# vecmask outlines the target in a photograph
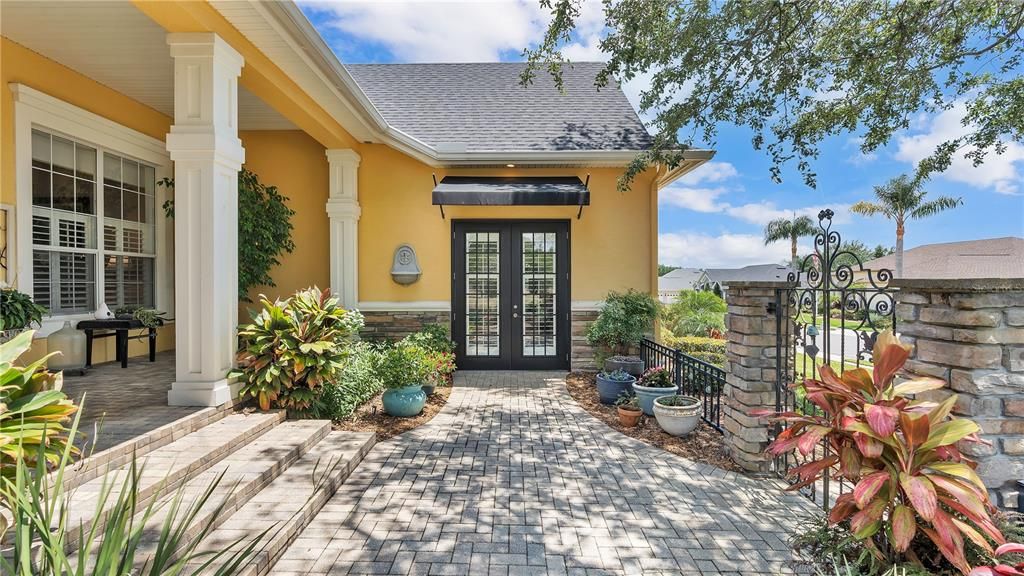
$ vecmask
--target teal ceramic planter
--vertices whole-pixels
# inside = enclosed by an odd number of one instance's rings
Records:
[[[398,388],[390,389],[384,392],[382,399],[385,412],[391,416],[402,417],[410,417],[419,414],[425,406],[426,394],[423,390],[421,385],[417,384]]]
[[[663,396],[672,396],[677,394],[677,387],[649,387],[633,384],[633,390],[638,400],[640,407],[644,414],[650,416],[654,415],[654,403],[655,399]]]

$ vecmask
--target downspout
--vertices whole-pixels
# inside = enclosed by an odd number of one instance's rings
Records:
[[[658,279],[659,257],[658,242],[659,230],[658,207],[658,196],[663,169],[667,172],[665,165],[659,165],[651,182],[649,193],[649,212],[651,220],[650,230],[650,251],[651,265],[650,269],[651,293],[655,300],[659,302]],[[652,340],[661,344],[661,321],[660,316],[655,319],[653,328],[654,332]]]

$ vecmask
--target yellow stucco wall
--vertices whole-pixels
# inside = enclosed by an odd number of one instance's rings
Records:
[[[14,107],[13,96],[8,83],[21,83],[155,138],[163,139],[171,124],[171,118],[66,67],[5,38],[0,37],[0,202],[16,206]],[[94,347],[94,363],[114,360],[113,338],[97,341]],[[159,330],[158,351],[174,348],[174,331],[172,325]],[[25,357],[26,361],[40,357],[47,352],[45,339],[37,339]],[[130,341],[129,355],[148,353],[148,345],[143,342]]]
[[[57,98],[155,138],[163,140],[171,125],[171,118],[52,60],[46,58],[6,38],[0,37],[0,150],[0,197],[3,203],[15,204],[14,101],[7,84],[14,82],[24,84]]]
[[[295,251],[281,258],[281,265],[270,271],[276,287],[257,287],[250,291],[250,298],[255,303],[262,292],[271,298],[283,297],[310,286],[330,287],[328,218],[325,209],[329,191],[328,163],[323,146],[303,131],[245,131],[240,134],[246,153],[245,166],[257,174],[263,184],[276,186],[283,195],[289,198],[288,205],[294,210],[292,238],[295,244]],[[255,304],[242,303],[239,316],[241,322],[249,319],[246,309]]]
[[[654,260],[650,228],[655,225],[651,197],[653,173],[641,175],[628,193],[617,192],[616,183],[623,170],[614,168],[476,169],[447,170],[432,168],[383,145],[365,145],[360,148],[359,197],[362,213],[359,225],[359,300],[364,301],[407,302],[412,301],[451,301],[451,222],[456,219],[566,219],[571,221],[572,299],[576,301],[599,301],[611,290],[636,289],[649,292],[652,288],[651,264]],[[582,219],[576,220],[577,207],[485,207],[445,206],[446,219],[442,220],[437,206],[431,205],[432,173],[440,180],[445,175],[468,175],[577,176],[585,180],[590,173],[591,206],[584,208]],[[394,251],[401,243],[408,243],[416,250],[423,274],[418,282],[406,287],[393,282],[389,273]]]

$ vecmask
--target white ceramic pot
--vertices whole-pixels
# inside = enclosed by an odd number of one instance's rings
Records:
[[[674,436],[684,436],[693,432],[699,424],[702,407],[702,401],[698,398],[687,396],[665,396],[654,399],[654,414],[659,425],[664,431]],[[685,404],[680,406],[664,405],[663,401],[676,398],[683,398],[687,400]]]

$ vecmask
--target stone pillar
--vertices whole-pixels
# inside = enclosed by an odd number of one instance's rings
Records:
[[[770,426],[765,418],[751,417],[750,412],[757,409],[776,409],[777,340],[776,289],[791,288],[794,284],[783,282],[736,282],[728,285],[726,292],[727,313],[726,320],[726,383],[722,399],[722,425],[725,431],[726,443],[733,460],[746,470],[754,472],[768,472],[770,462],[763,453],[768,444]],[[780,311],[782,322],[790,322],[784,310]],[[784,343],[784,351],[789,354],[789,343]]]
[[[238,306],[237,233],[237,175],[244,158],[244,150],[237,134],[237,80],[243,64],[243,57],[214,33],[172,33],[166,36],[174,62],[174,123],[166,139],[166,146],[175,164],[175,279],[176,377],[167,398],[170,405],[216,406],[230,400],[233,394],[226,375],[234,363]]]
[[[334,149],[325,151],[329,162],[329,197],[326,207],[330,222],[330,269],[331,289],[345,308],[354,309],[358,304],[358,222],[361,212],[358,200],[358,168],[361,158],[355,151],[348,149]]]
[[[1016,481],[1024,478],[1024,279],[980,280],[922,280],[898,279],[891,284],[899,290],[896,296],[897,330],[903,341],[916,344],[906,367],[910,372],[947,379],[950,389],[937,392],[939,398],[955,392],[960,397],[954,411],[959,415],[970,418],[981,426],[984,439],[991,442],[991,446],[963,443],[961,448],[979,463],[977,471],[988,487],[994,502],[1003,507],[1015,508],[1019,497]]]

